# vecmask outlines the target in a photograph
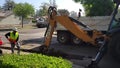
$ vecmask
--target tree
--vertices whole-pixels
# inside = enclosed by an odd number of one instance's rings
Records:
[[[47,3],[42,3],[42,5],[40,7],[39,12],[39,16],[46,16],[48,11],[48,9],[50,5]]]
[[[12,10],[14,8],[15,4],[16,3],[12,0],[5,0],[5,3],[3,7],[5,10]]]
[[[113,4],[112,0],[73,0],[76,2],[80,2],[83,6],[85,8],[86,16],[103,16],[107,15],[107,16],[111,14],[113,12],[114,6],[114,2]]]
[[[23,22],[24,18],[25,18],[29,15],[34,14],[34,7],[31,5],[27,3],[19,3],[18,5],[17,3],[13,11],[15,14],[16,15],[21,17],[22,19],[22,29],[23,27]]]
[[[62,15],[68,15],[69,17],[69,13],[70,14],[68,10],[64,9],[58,9],[58,12]]]
[[[53,6],[57,8],[56,1],[57,0],[49,0],[51,6]]]
[[[73,11],[71,11],[70,14],[71,17],[77,17],[77,12]]]

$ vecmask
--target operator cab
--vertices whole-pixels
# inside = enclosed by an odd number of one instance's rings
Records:
[[[112,19],[110,23],[109,29],[107,30],[110,30],[120,27],[120,8],[119,10],[120,4],[120,0],[114,0],[114,3],[116,3],[116,7],[114,11]]]
[[[116,14],[114,19],[113,20],[111,25],[111,29],[117,28],[120,27],[120,10],[118,8],[117,13],[118,14]]]

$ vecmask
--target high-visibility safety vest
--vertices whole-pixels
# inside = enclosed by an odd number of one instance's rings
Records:
[[[15,33],[15,36],[13,32],[10,32],[10,39],[15,40],[18,38],[18,32]]]

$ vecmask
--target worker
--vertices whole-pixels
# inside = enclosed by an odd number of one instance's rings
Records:
[[[81,11],[83,10],[79,9],[78,16],[79,19],[81,16]]]
[[[14,28],[13,28],[11,32],[6,33],[5,36],[7,38],[11,45],[11,50],[13,55],[14,51],[14,47],[16,46],[18,50],[18,52],[16,53],[20,54],[20,43],[18,42],[19,38],[19,34],[16,27]]]

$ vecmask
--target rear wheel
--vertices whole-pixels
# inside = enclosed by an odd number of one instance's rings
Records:
[[[83,41],[75,36],[72,36],[72,40],[73,44],[77,45],[81,45],[83,42]]]
[[[67,32],[63,32],[65,31],[61,32],[57,32],[57,39],[59,43],[65,44],[69,42],[70,40],[70,34]]]
[[[113,35],[112,35],[111,39],[108,45],[109,49],[109,54],[113,56],[113,59],[114,57],[117,61],[118,59],[120,63],[120,33],[118,33]]]

